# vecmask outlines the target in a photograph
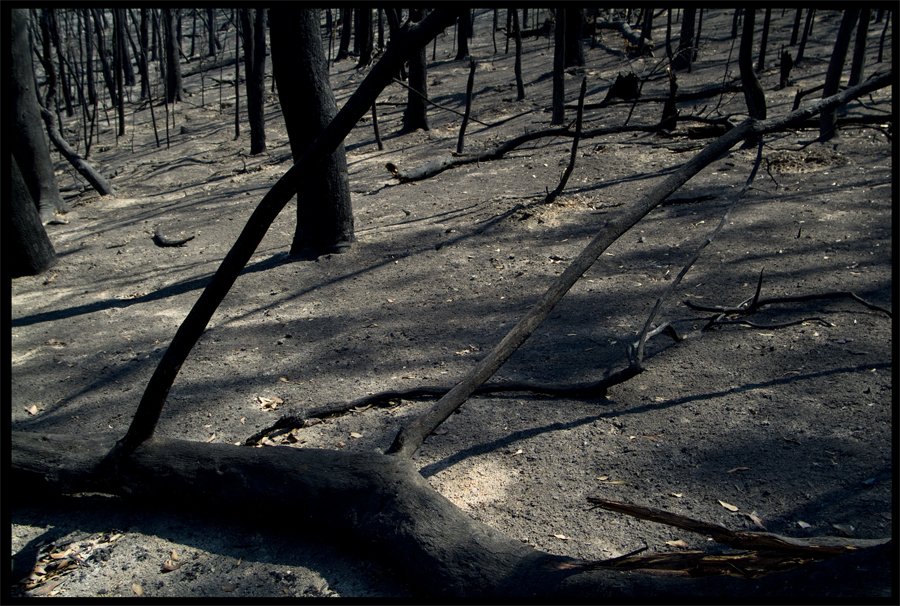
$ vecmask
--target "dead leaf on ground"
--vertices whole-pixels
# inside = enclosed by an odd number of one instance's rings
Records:
[[[681,498],[683,497],[683,493],[670,493],[670,495],[675,497],[677,498]]]
[[[169,572],[174,571],[180,568],[184,564],[180,562],[173,562],[170,558],[164,562],[163,567],[163,572]]]
[[[28,413],[32,415],[36,415],[40,410],[43,410],[43,408],[39,408],[37,405],[33,405],[30,407],[24,407],[24,408]]]
[[[737,467],[725,472],[731,474],[740,471],[749,471],[749,467]]]
[[[350,437],[353,438],[362,438],[363,436],[363,435],[357,432],[350,432]]]
[[[275,410],[279,405],[283,403],[283,400],[277,397],[268,398],[260,396],[257,396],[256,399],[260,405],[261,410]]]
[[[209,443],[213,441],[216,437],[216,435],[214,432],[206,441],[205,439],[205,443]]]
[[[673,541],[666,541],[666,544],[670,546],[675,548],[684,549],[688,548],[688,544],[682,540],[675,540]]]
[[[739,510],[739,507],[732,505],[721,500],[717,500],[722,506],[730,511],[735,512]]]
[[[236,585],[232,584],[221,585],[222,590],[228,592],[232,592],[236,589]]]
[[[833,524],[833,527],[848,536],[852,536],[855,529],[852,525],[848,524]]]
[[[133,584],[132,585],[132,589],[135,594],[140,597],[143,593],[143,590],[140,584],[135,583]]]
[[[568,537],[562,534],[553,534],[552,536],[559,539],[564,540],[570,540],[570,537]]]
[[[797,523],[801,528],[806,529],[811,528],[811,525],[803,521],[798,521]]]
[[[762,521],[756,514],[755,511],[750,514],[747,514],[747,517],[752,521],[755,526],[764,531],[767,530]]]

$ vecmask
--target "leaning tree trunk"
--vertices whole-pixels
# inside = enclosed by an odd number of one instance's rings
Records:
[[[852,32],[860,13],[860,9],[849,9],[844,12],[825,79],[823,91],[823,98],[834,95],[838,90]],[[836,136],[836,108],[822,113],[820,124],[819,141],[828,141]]]
[[[270,10],[272,61],[280,101],[288,133],[294,159],[298,160],[337,113],[337,107],[329,81],[329,73],[320,37],[318,9],[306,9],[278,3]],[[344,147],[341,143],[318,174],[316,179],[310,181],[298,197],[297,222],[290,254],[313,259],[323,254],[346,252],[355,239],[348,171]]]
[[[43,223],[49,222],[57,211],[67,210],[61,197],[43,130],[36,89],[27,29],[28,14],[25,9],[13,9],[10,18],[11,31],[9,75],[7,79],[9,93],[12,99],[13,120],[12,124],[11,145],[23,177]]]
[[[865,68],[865,58],[867,43],[869,25],[871,17],[871,8],[863,8],[860,13],[859,22],[856,35],[850,73],[848,82],[848,86],[854,86],[860,83],[864,74]]]
[[[41,222],[34,199],[29,191],[14,155],[7,151],[8,161],[11,165],[9,197],[10,203],[8,216],[10,221],[4,231],[7,252],[3,258],[3,271],[12,278],[39,274],[53,266],[57,260],[54,248]]]

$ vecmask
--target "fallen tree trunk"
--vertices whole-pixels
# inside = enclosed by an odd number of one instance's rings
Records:
[[[229,510],[243,520],[254,519],[280,533],[287,527],[306,533],[312,528],[327,529],[329,536],[347,540],[380,558],[425,594],[454,597],[526,596],[530,597],[737,596],[890,596],[893,566],[891,542],[760,579],[717,577],[687,578],[640,570],[619,570],[539,551],[469,518],[428,484],[412,463],[403,458],[369,453],[287,448],[256,448],[153,438],[142,444],[119,467],[119,475],[113,479],[99,472],[104,457],[116,441],[115,435],[81,436],[12,432],[12,481],[21,492],[63,492],[96,491],[129,496],[143,503],[189,503],[193,506],[220,508],[223,501],[230,504]]]
[[[40,107],[41,114],[46,126],[49,137],[57,149],[66,159],[94,188],[102,196],[110,195],[115,196],[116,192],[106,179],[101,175],[71,147],[58,131],[55,125],[52,113],[44,107]]]

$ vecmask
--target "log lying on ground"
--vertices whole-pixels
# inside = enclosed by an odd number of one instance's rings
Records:
[[[543,553],[473,520],[430,487],[411,462],[398,457],[367,453],[279,447],[257,448],[153,438],[139,446],[121,466],[115,480],[99,473],[103,459],[115,442],[115,436],[91,435],[81,436],[12,431],[12,472],[9,478],[21,492],[108,492],[182,509],[181,504],[218,508],[227,501],[233,514],[268,525],[272,531],[326,529],[329,536],[353,542],[383,560],[426,594],[457,597],[530,596],[630,597],[635,596],[799,596],[890,596],[893,565],[891,542],[753,581],[730,577],[687,578],[598,567],[596,563]]]
[[[92,186],[101,196],[111,195],[115,196],[116,192],[106,179],[101,175],[67,143],[56,127],[53,114],[45,108],[41,107],[41,114],[46,126],[49,137],[57,149],[67,160]]]

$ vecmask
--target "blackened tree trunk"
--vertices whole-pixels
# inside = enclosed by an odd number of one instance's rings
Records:
[[[513,25],[515,33],[516,59],[515,58],[514,71],[516,80],[517,92],[517,100],[521,101],[525,99],[525,95],[522,74],[522,66],[521,51],[522,43],[521,30],[519,25],[517,9],[513,9]]]
[[[103,20],[99,9],[92,9],[97,35],[97,46],[98,56],[101,63],[103,76],[109,93],[111,102],[115,105],[117,94],[113,74],[109,62],[109,55],[106,48],[105,39],[103,33]]]
[[[141,86],[140,99],[151,99],[148,53],[149,39],[149,33],[148,29],[149,23],[149,18],[148,9],[141,7],[141,15],[139,39],[140,45],[140,56],[139,67],[141,75]]]
[[[335,63],[349,57],[349,48],[351,37],[351,24],[353,9],[349,8],[341,8],[341,36],[338,53],[335,59]]]
[[[124,8],[116,8],[114,14],[114,21],[115,39],[118,46],[121,60],[120,63],[125,86],[133,86],[136,84],[131,56],[130,56],[126,42],[127,28],[127,23]]]
[[[400,26],[399,22],[400,20],[400,9],[390,7],[384,8],[387,19],[389,28],[389,33],[391,41],[395,40],[398,34]],[[402,65],[396,78],[402,81],[406,80],[406,70]]]
[[[281,3],[270,9],[270,30],[273,70],[294,160],[298,159],[338,112],[329,80],[329,74],[319,30],[319,9],[301,8],[296,4]],[[290,254],[314,259],[322,254],[346,252],[355,239],[349,180],[344,147],[341,143],[314,179],[310,179],[298,195],[297,222]]]
[[[685,8],[683,12],[679,43],[673,62],[673,67],[678,70],[685,69],[689,71],[693,61],[694,43],[695,30],[696,8]]]
[[[859,17],[860,9],[847,9],[843,15],[825,79],[823,94],[823,98],[836,94],[839,88],[841,75],[845,62],[853,29]],[[836,109],[821,112],[819,141],[827,141],[835,137],[837,133],[835,126],[836,120]]]
[[[53,219],[55,213],[66,209],[60,195],[49,152],[49,148],[44,135],[35,84],[34,73],[27,29],[28,14],[25,9],[13,9],[10,16],[11,38],[7,81],[9,93],[12,98],[12,152],[15,156],[31,198],[35,202],[41,222],[46,223]]]
[[[82,9],[83,17],[85,44],[85,66],[88,100],[91,106],[95,105],[97,100],[94,76],[93,59],[92,20],[90,13],[90,9]]]
[[[3,256],[3,271],[12,278],[39,274],[53,266],[57,260],[54,248],[48,237],[40,219],[35,202],[30,193],[14,155],[7,152],[7,163],[11,165],[9,194],[10,198],[9,215],[10,221],[4,229],[4,234],[8,252]]]
[[[170,103],[183,100],[182,78],[180,67],[180,48],[178,39],[176,35],[173,10],[169,8],[164,8],[162,14],[162,25],[164,30],[167,89],[167,102]]]
[[[117,137],[121,137],[125,135],[124,102],[124,46],[123,23],[124,9],[116,8],[113,11],[114,35],[113,39],[114,57],[114,69],[117,95],[116,98],[116,105],[118,116],[118,128]]]
[[[805,48],[812,29],[812,24],[815,17],[816,9],[812,8],[807,10],[807,15],[797,57],[793,64],[797,65],[803,59]]]
[[[867,44],[868,30],[871,17],[871,8],[864,8],[860,10],[859,23],[855,40],[854,48],[854,52],[851,64],[848,86],[855,86],[861,82],[864,75],[865,67],[865,55]]]
[[[62,46],[60,39],[58,23],[55,10],[49,8],[47,12],[49,19],[49,28],[51,40],[56,53],[59,66],[59,72],[60,86],[62,90],[66,108],[66,113],[68,117],[74,117],[74,109],[71,94],[70,85],[67,77],[66,66],[63,55]]]
[[[471,9],[467,9],[463,11],[458,20],[458,51],[455,60],[466,60],[469,56],[468,42],[472,35],[472,22],[470,18]]]
[[[796,11],[795,20],[793,25],[790,43],[790,47],[796,45],[798,41],[799,35],[800,26],[802,21],[802,8],[798,8]]]
[[[757,72],[761,73],[761,72],[765,71],[765,60],[771,16],[771,8],[766,8],[765,10],[763,26],[761,36],[761,42],[759,58],[757,68]]]
[[[566,10],[559,8],[556,13],[555,46],[552,81],[553,85],[552,94],[552,110],[551,125],[559,125],[563,124],[564,118],[564,107],[565,85],[564,77],[565,55]]]
[[[265,51],[265,8],[240,9],[243,37],[248,116],[250,128],[251,142],[251,154],[254,155],[266,151],[265,121],[264,109]]]
[[[216,35],[216,26],[215,9],[207,8],[206,11],[208,34],[208,44],[207,57],[214,57],[216,53],[216,49],[218,42]]]
[[[358,9],[358,16],[356,38],[359,42],[360,53],[357,68],[362,68],[368,65],[371,61],[374,48],[373,37],[373,23],[370,7],[366,6]]]
[[[558,10],[559,14],[565,12],[565,68],[572,67],[583,66],[585,63],[582,40],[583,32],[583,14],[582,9],[578,8],[565,7],[567,8]]]
[[[640,56],[643,56],[645,52],[645,45],[648,41],[652,41],[652,27],[653,7],[647,7],[644,15],[641,34],[641,38],[638,51]]]
[[[425,100],[427,96],[427,76],[425,50],[424,45],[418,52],[413,54],[409,61],[409,91],[407,105],[403,117],[403,125],[402,132],[406,133],[419,129],[430,130],[427,118],[427,104]],[[409,20],[415,24],[424,18],[424,9],[415,8],[410,10]]]
[[[766,105],[764,93],[752,65],[753,37],[755,21],[755,8],[747,8],[745,12],[743,32],[739,54],[739,66],[745,99],[750,117],[760,120],[766,119]]]

